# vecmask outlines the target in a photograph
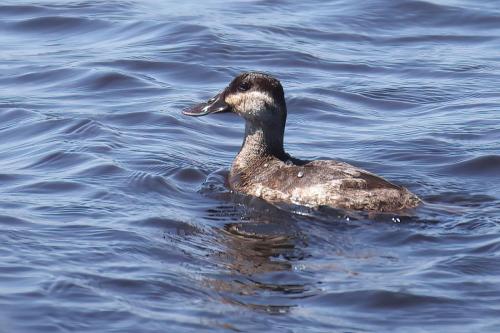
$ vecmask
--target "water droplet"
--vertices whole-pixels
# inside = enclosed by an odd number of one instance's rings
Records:
[[[268,167],[268,163],[265,163],[263,166],[267,168]]]
[[[299,171],[297,176],[300,178],[302,178],[304,176],[304,172],[303,171]]]
[[[262,186],[260,186],[256,189],[255,196],[260,197],[261,197],[262,193]]]

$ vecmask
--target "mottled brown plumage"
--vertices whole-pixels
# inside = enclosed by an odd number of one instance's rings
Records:
[[[338,208],[370,211],[391,212],[415,207],[420,203],[420,199],[403,187],[395,185],[369,172],[345,163],[331,160],[304,161],[290,157],[283,149],[283,139],[287,112],[283,89],[278,80],[266,74],[255,72],[241,74],[234,79],[227,88],[206,103],[200,104],[183,112],[188,115],[197,116],[218,112],[233,111],[246,119],[245,136],[241,150],[233,162],[229,177],[230,187],[235,191],[258,197],[271,202],[284,202],[312,207],[327,206]]]

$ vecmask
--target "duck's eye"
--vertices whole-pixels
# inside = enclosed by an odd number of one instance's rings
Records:
[[[238,86],[238,90],[243,92],[249,90],[251,86],[249,82],[243,82]]]

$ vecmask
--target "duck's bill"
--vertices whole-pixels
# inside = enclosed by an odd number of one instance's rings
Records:
[[[202,116],[213,113],[230,112],[230,107],[224,100],[224,90],[222,92],[218,94],[204,103],[201,103],[190,108],[183,110],[183,114],[190,116]]]

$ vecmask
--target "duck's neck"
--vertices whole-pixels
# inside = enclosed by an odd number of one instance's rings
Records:
[[[284,122],[281,124],[268,125],[256,124],[247,120],[245,127],[245,137],[241,148],[235,160],[236,163],[241,167],[250,167],[256,162],[271,158],[277,158],[285,161],[287,155],[284,150],[283,146],[284,128]]]

